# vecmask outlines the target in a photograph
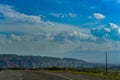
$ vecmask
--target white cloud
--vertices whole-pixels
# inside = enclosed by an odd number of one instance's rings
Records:
[[[89,19],[93,18],[91,17],[93,16],[88,16]]]
[[[7,24],[0,26],[0,32],[1,36],[0,34],[0,49],[1,53],[11,53],[22,54],[41,55],[48,56],[63,56],[67,54],[68,54],[69,56],[70,52],[77,53],[76,51],[79,51],[79,53],[85,52],[87,53],[90,51],[103,51],[107,48],[109,48],[111,50],[119,50],[120,48],[120,42],[118,43],[112,43],[115,41],[108,42],[100,41],[102,40],[97,37],[98,36],[94,36],[89,33],[89,30],[83,29],[82,28],[69,25],[57,23],[53,23],[56,25],[52,26],[41,24],[32,24],[34,25],[29,24],[21,25],[16,25],[18,26],[11,24]],[[111,29],[109,28],[111,27],[104,27],[106,28],[105,31],[109,31],[107,28]],[[9,32],[10,35],[6,34],[5,32]],[[26,32],[28,34],[23,34]],[[114,47],[117,45],[117,48]],[[3,34],[1,32],[4,32]],[[16,32],[11,32],[14,31]],[[106,46],[109,45],[111,46]],[[7,25],[9,26],[6,26]]]
[[[13,34],[11,34],[10,37],[12,40],[21,41],[22,40],[21,37],[17,36]]]
[[[76,41],[76,40],[80,41],[78,40],[89,40],[87,41],[92,40],[92,41],[96,40],[96,37],[95,37],[90,34],[85,33],[81,32],[73,31],[75,32],[68,32],[70,33],[66,34],[68,38],[68,35],[70,37]],[[75,38],[76,39],[74,39],[74,38]]]
[[[68,16],[73,17],[73,18],[77,16],[76,14],[72,13],[68,13]]]
[[[77,48],[83,43],[84,43],[84,40],[86,40],[85,43],[86,41],[91,39],[90,36],[91,35],[83,32],[86,32],[86,29],[85,31],[80,28],[74,26],[57,23],[53,23],[55,24],[54,26],[50,26],[45,24],[32,24],[34,25],[29,24],[21,25],[16,25],[18,26],[11,24],[7,24],[0,26],[1,29],[4,29],[2,30],[0,30],[0,34],[3,34],[1,35],[0,36],[0,44],[3,44],[1,45],[0,46],[1,52],[6,53],[26,54],[31,54],[35,53],[35,55],[54,55],[61,55],[65,53],[67,53]],[[63,41],[59,40],[62,39],[63,39]],[[58,39],[59,41],[56,40]],[[6,26],[7,25],[9,26]],[[5,33],[2,33],[3,32]]]
[[[102,38],[106,38],[107,39],[120,41],[120,27],[117,25],[113,23],[109,23],[109,25],[101,27],[94,28],[91,30],[91,34],[92,34],[97,37]]]
[[[52,26],[56,25],[54,23],[50,21],[45,21],[47,22],[42,22],[44,25],[48,25]]]
[[[77,17],[77,14],[69,12],[70,13],[51,13],[49,14],[57,18],[64,18],[68,17],[73,18]]]
[[[105,27],[104,29],[106,32],[110,32],[112,30],[110,29]]]
[[[48,13],[51,15],[58,18],[62,15],[59,13]]]
[[[93,14],[96,19],[104,19],[105,17],[103,14],[99,13],[95,13]]]
[[[67,15],[60,13],[50,13],[50,15],[55,17],[58,18],[63,18],[67,17]]]
[[[0,3],[0,12],[3,16],[4,17],[8,20],[10,21],[17,22],[22,22],[35,23],[40,23],[41,21],[41,17],[39,16],[29,15],[22,13],[21,13],[17,11],[11,6],[5,5],[1,5]]]
[[[109,23],[110,27],[113,29],[118,29],[119,28],[118,25],[117,25],[113,23]]]

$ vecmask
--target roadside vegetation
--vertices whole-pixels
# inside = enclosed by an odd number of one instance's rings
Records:
[[[90,76],[100,77],[105,78],[109,78],[115,80],[120,80],[120,69],[109,69],[108,73],[106,73],[104,68],[79,68],[81,69],[77,68],[65,68],[57,67],[53,66],[55,67],[41,68],[28,68],[30,69],[26,68],[8,68],[5,70],[9,69],[7,70],[28,70],[37,71],[41,71],[56,72],[63,72],[67,73],[78,74]]]
[[[104,68],[84,68],[80,69],[74,68],[66,68],[54,67],[51,67],[43,69],[48,71],[55,72],[66,72],[75,74],[79,74],[92,76],[105,78],[109,78],[115,80],[120,80],[120,69],[109,69],[108,73],[106,73]]]

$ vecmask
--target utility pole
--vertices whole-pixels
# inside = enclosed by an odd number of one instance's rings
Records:
[[[108,71],[108,58],[107,51],[105,52],[106,64],[106,69],[105,70],[107,75]]]
[[[73,63],[73,68],[75,68],[75,61],[73,59],[72,65]]]

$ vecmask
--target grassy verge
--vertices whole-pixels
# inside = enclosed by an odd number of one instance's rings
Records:
[[[53,70],[49,69],[44,71],[57,72],[61,72],[75,74],[79,74],[89,76],[99,77],[104,78],[109,78],[115,80],[120,80],[120,73],[116,72],[111,72],[107,74],[101,71],[100,72],[96,71],[98,72],[85,71],[80,71],[76,69],[61,69],[63,70],[56,69],[58,70],[51,69]]]
[[[102,73],[98,73],[86,72],[80,72],[76,71],[78,72],[74,71],[66,71],[74,74],[79,74],[92,76],[105,78],[109,78],[115,80],[120,80],[120,74],[116,73],[107,73],[109,74]]]

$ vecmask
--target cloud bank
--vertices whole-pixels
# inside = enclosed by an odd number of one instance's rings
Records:
[[[40,23],[41,21],[41,17],[39,16],[29,15],[22,13],[18,12],[17,10],[13,9],[14,7],[8,5],[4,5],[0,4],[0,12],[5,19],[9,21],[7,22],[11,21],[9,22],[19,22],[32,23]]]
[[[91,34],[97,37],[110,39],[111,40],[118,40],[119,42],[120,38],[120,27],[117,25],[113,23],[109,23],[109,25],[100,27],[94,28],[91,30]]]

